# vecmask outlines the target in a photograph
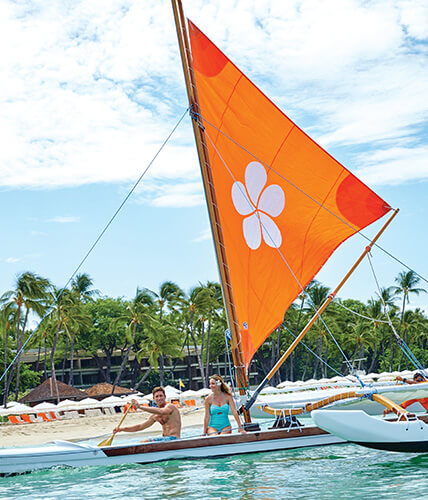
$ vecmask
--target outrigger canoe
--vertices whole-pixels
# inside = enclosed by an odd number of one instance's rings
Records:
[[[334,410],[326,411],[314,410],[311,415],[315,423],[323,429],[343,439],[366,447],[383,450],[399,452],[428,452],[428,414],[419,417],[409,414],[407,418],[390,420],[382,419],[371,416],[362,411],[352,411]]]
[[[307,426],[298,428],[280,429],[275,429],[244,434],[235,434],[207,437],[185,438],[174,441],[118,445],[107,447],[98,447],[94,445],[64,441],[56,441],[51,444],[33,447],[0,449],[0,475],[5,476],[60,466],[80,467],[85,466],[106,466],[126,464],[143,464],[174,459],[192,459],[209,458],[259,452],[274,451],[298,448],[344,443],[343,439],[334,435],[330,434],[315,426]]]

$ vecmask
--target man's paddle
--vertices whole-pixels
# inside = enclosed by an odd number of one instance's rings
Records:
[[[98,447],[109,446],[111,445],[115,435],[114,431],[111,436],[108,438],[104,440],[97,445]],[[122,424],[125,418],[133,405],[130,404],[123,415],[117,427],[114,427],[118,429]]]

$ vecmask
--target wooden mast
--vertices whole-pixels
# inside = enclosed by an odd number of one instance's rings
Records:
[[[248,385],[247,371],[244,360],[238,319],[234,302],[228,265],[226,256],[223,236],[210,163],[203,125],[197,117],[201,115],[195,78],[185,19],[182,7],[181,0],[172,0],[175,21],[188,97],[192,112],[192,121],[206,198],[220,276],[224,303],[226,310],[228,323],[231,334],[231,346],[233,360],[236,370],[237,382],[240,394],[245,396]],[[250,412],[243,410],[245,423],[251,423]]]
[[[392,214],[382,227],[351,268],[335,289],[327,298],[301,332],[296,338],[270,371],[248,401],[245,406],[249,410],[256,400],[260,392],[294,350],[315,322],[335,297],[345,283],[349,278],[366,255],[368,254],[375,243],[392,221],[394,217],[398,214],[399,209],[395,209]]]

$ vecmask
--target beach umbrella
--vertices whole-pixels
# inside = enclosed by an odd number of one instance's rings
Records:
[[[207,388],[203,388],[197,391],[198,396],[207,396],[213,392],[209,389]]]
[[[7,403],[7,408],[10,408],[20,404],[22,404],[17,402],[17,401],[12,401]]]
[[[168,385],[164,388],[166,393],[174,393],[179,394],[182,392],[178,389],[173,387],[173,386]]]
[[[110,396],[106,398],[104,398],[101,402],[102,406],[106,406],[104,405],[111,406],[122,406],[127,403],[122,399],[120,397],[114,396]]]
[[[193,390],[186,390],[180,394],[181,398],[199,397],[199,393]]]
[[[126,395],[128,396],[124,396],[120,399],[124,402],[131,402],[132,399],[135,399],[139,404],[148,403],[149,401],[149,399],[144,397],[141,395]]]
[[[18,403],[14,405],[12,406],[14,407],[9,408],[8,411],[9,414],[22,413],[34,413],[34,409],[24,404]]]
[[[60,401],[57,406],[57,408],[61,408],[62,409],[66,407],[75,407],[79,404],[77,402],[66,399],[61,401]]]
[[[91,408],[96,406],[100,406],[100,401],[97,400],[93,398],[86,398],[78,402],[78,406],[81,408]]]
[[[33,407],[33,410],[43,411],[46,410],[53,410],[57,409],[57,405],[47,402],[43,402]]]

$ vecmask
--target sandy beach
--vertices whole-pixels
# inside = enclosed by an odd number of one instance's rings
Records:
[[[58,421],[27,424],[16,425],[10,424],[4,424],[0,425],[0,447],[11,447],[41,444],[57,440],[70,440],[74,441],[83,439],[87,439],[100,436],[102,441],[104,435],[110,435],[115,426],[118,424],[122,416],[120,413],[114,416],[83,417],[76,419],[66,419]],[[186,428],[192,428],[193,432],[197,433],[199,427],[202,433],[204,409],[181,409],[182,421],[182,430],[186,431]],[[128,414],[123,424],[125,426],[134,425],[143,421],[148,417],[147,413],[138,412]],[[161,425],[155,424],[150,428],[137,434],[140,435],[161,435]],[[124,433],[119,436],[132,436],[131,433]]]

